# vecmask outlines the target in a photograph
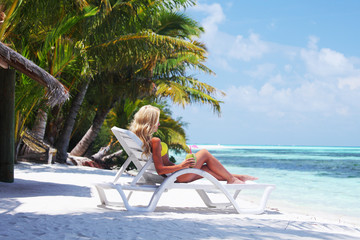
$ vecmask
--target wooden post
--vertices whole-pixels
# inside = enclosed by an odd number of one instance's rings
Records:
[[[14,182],[14,141],[15,105],[15,70],[11,69],[4,69],[0,68],[0,181],[5,182]]]

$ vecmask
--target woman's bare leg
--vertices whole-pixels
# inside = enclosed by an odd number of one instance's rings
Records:
[[[213,176],[219,180],[224,180],[228,182],[226,183],[233,184],[240,184],[244,182],[240,180],[236,177],[235,177],[225,169],[225,168],[215,157],[206,150],[200,150],[200,151],[196,153],[196,161],[195,168],[201,169],[208,172],[213,175]],[[190,182],[195,180],[201,178],[199,175],[193,174],[185,174],[183,175],[178,177],[177,180],[179,182]]]
[[[256,180],[259,178],[248,175],[246,175],[232,174],[233,176],[240,180],[245,182],[246,181],[250,180],[251,181]]]
[[[256,180],[259,178],[248,175],[232,174],[234,177],[238,179],[244,183],[245,183],[245,182],[250,180],[251,181]],[[213,172],[205,165],[201,168],[201,169],[209,173],[214,176],[217,180],[221,181],[225,181],[227,179],[225,179]]]

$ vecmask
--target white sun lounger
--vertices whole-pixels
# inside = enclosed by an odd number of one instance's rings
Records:
[[[172,189],[194,189],[199,194],[205,205],[211,208],[221,208],[228,207],[232,205],[238,213],[244,213],[259,214],[264,212],[269,195],[276,185],[268,184],[247,183],[245,184],[228,184],[219,181],[214,177],[203,170],[192,168],[183,169],[176,172],[165,178],[157,174],[151,157],[145,160],[142,154],[142,142],[135,134],[128,130],[115,127],[111,129],[129,157],[118,171],[113,182],[95,184],[102,206],[125,206],[126,210],[133,211],[150,212],[154,211],[163,192]],[[241,190],[246,189],[263,189],[263,193],[259,205],[253,208],[241,208],[236,200]],[[144,191],[153,192],[150,202],[147,206],[133,206],[129,204],[130,197],[133,191]],[[194,173],[201,176],[206,180],[199,180],[189,183],[176,183],[177,177],[187,173]],[[211,201],[206,191],[212,191],[217,190],[224,194],[229,202],[221,203],[215,203]],[[132,161],[140,172],[130,181],[124,181],[124,179],[129,179],[129,177],[122,177],[126,169]],[[109,202],[106,194],[106,190],[117,190],[121,197],[122,202]],[[234,192],[233,196],[229,192]]]

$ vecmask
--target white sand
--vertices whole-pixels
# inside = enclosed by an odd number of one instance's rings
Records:
[[[285,210],[277,206],[278,210],[272,208],[270,199],[268,211],[260,215],[239,215],[232,209],[223,210],[206,208],[194,190],[173,190],[163,195],[155,212],[151,213],[141,213],[129,212],[122,209],[107,209],[99,207],[99,201],[92,187],[92,183],[112,180],[115,172],[85,167],[72,167],[61,165],[42,165],[26,163],[16,164],[15,183],[0,183],[0,240],[14,239],[18,240],[23,239],[334,239],[360,239],[360,224],[329,220],[325,217],[296,214],[292,213],[290,209]],[[144,194],[138,194],[135,198],[140,201],[144,199]]]

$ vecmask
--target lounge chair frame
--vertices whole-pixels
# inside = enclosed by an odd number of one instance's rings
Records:
[[[153,164],[152,156],[144,160],[142,153],[141,142],[130,130],[113,127],[112,130],[129,157],[118,171],[113,181],[109,183],[99,183],[95,185],[100,201],[103,206],[124,206],[128,211],[149,212],[154,211],[162,194],[168,190],[175,189],[195,189],[207,207],[212,208],[221,208],[233,206],[238,213],[260,214],[264,212],[268,198],[273,189],[275,189],[275,185],[269,184],[246,183],[244,184],[223,184],[210,174],[202,170],[194,168],[183,169],[175,172],[163,180],[162,184],[148,182],[146,178],[147,172]],[[248,208],[241,208],[236,200],[241,190],[247,189],[264,189],[260,202],[256,207]],[[130,205],[129,201],[133,191],[142,191],[153,192],[152,196],[147,206],[134,206]],[[206,180],[206,184],[199,180],[189,183],[176,183],[177,177],[188,173],[193,173],[201,176]],[[121,181],[124,173],[131,162],[133,162],[139,171],[130,183]],[[229,202],[221,203],[216,203],[212,202],[207,192],[215,190],[222,192],[226,197]],[[110,189],[117,190],[121,197],[122,202],[109,202],[105,191]],[[128,196],[124,191],[129,191]],[[140,164],[145,160],[145,164]],[[230,194],[232,190],[234,194]]]
[[[30,130],[26,129],[20,134],[21,138],[18,145],[19,147],[21,142],[22,142],[26,145],[33,151],[40,153],[45,153],[47,156],[47,160],[48,164],[50,164],[54,163],[53,156],[54,155],[56,154],[57,150],[45,142],[36,138],[36,137]],[[18,151],[19,150],[17,150],[16,155]]]

